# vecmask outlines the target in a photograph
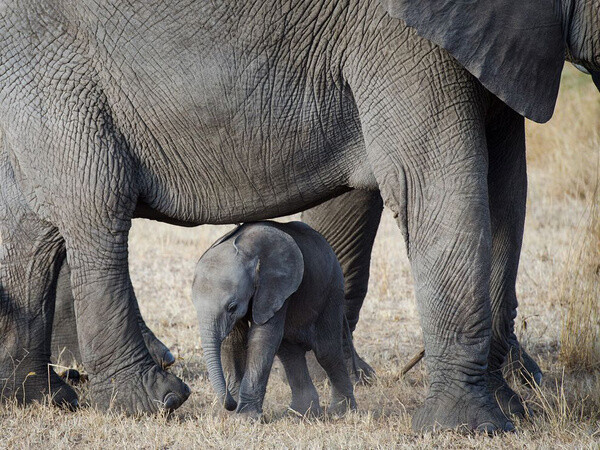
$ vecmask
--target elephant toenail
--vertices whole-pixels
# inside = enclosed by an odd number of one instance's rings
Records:
[[[168,349],[164,355],[163,354],[162,362],[163,368],[165,368],[169,367],[175,363],[175,358],[173,354],[172,354]]]
[[[538,373],[534,374],[534,379],[537,385],[537,386],[541,386],[543,376],[541,372],[536,372]]]
[[[178,395],[174,393],[169,393],[165,398],[163,403],[166,410],[171,411],[177,409],[181,404],[182,403],[180,399],[179,395]]]
[[[488,434],[492,434],[498,430],[497,426],[490,422],[486,422],[481,424],[476,428],[476,432],[481,433]]]

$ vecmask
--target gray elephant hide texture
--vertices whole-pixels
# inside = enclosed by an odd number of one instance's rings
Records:
[[[434,42],[450,52],[455,58],[489,90],[517,112],[532,120],[542,123],[548,121],[552,116],[556,102],[566,49],[562,23],[561,3],[547,0],[381,0],[384,6],[391,16],[405,20],[408,26],[415,28],[418,34]]]

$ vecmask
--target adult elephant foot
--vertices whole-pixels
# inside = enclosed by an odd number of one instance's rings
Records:
[[[514,416],[522,420],[526,415],[526,409],[520,396],[510,388],[500,373],[500,372],[488,375],[488,388],[491,393],[503,412],[509,417]]]
[[[59,377],[51,368],[41,366],[37,369],[26,370],[18,369],[7,377],[0,376],[0,398],[3,400],[14,398],[20,404],[30,404],[34,402],[43,403],[49,399],[53,405],[70,410],[75,410],[79,405],[77,395],[74,390]]]
[[[144,341],[147,347],[149,352],[156,364],[165,369],[171,366],[175,363],[175,358],[167,346],[161,342],[147,326],[142,322],[140,325]]]
[[[173,411],[182,405],[187,399],[191,392],[189,387],[177,377],[152,364],[142,371],[134,370],[116,373],[111,377],[101,380],[91,378],[91,387],[90,392],[93,399],[92,403],[96,407],[103,410],[113,409],[133,415],[144,413],[169,412]]]
[[[510,348],[506,360],[505,366],[507,370],[518,378],[525,385],[531,387],[540,386],[543,378],[543,373],[536,362],[522,347],[515,336],[513,335],[510,340]]]
[[[503,413],[489,392],[486,384],[482,382],[466,390],[462,386],[460,389],[449,383],[445,385],[445,389],[440,391],[431,391],[425,402],[415,413],[412,420],[412,426],[415,431],[420,432],[451,430],[472,431],[491,434],[493,433],[514,431],[514,425]]]

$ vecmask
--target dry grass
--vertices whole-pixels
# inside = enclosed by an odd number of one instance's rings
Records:
[[[172,371],[191,385],[193,393],[187,403],[170,418],[156,416],[133,418],[87,410],[67,414],[43,405],[21,408],[10,405],[0,407],[0,447],[69,447],[77,445],[92,448],[119,447],[150,448],[344,448],[348,447],[475,448],[597,448],[600,444],[600,371],[566,372],[559,354],[561,339],[566,343],[574,330],[587,330],[582,318],[597,317],[598,281],[587,267],[599,256],[598,246],[592,248],[594,233],[587,233],[592,202],[598,202],[592,191],[597,182],[600,103],[592,86],[582,77],[568,70],[555,119],[545,127],[529,126],[530,188],[527,225],[518,288],[520,304],[517,332],[547,375],[540,391],[520,387],[535,415],[519,426],[520,433],[501,437],[463,436],[453,433],[419,436],[410,431],[410,416],[426,394],[426,372],[421,363],[403,379],[399,373],[403,365],[422,343],[409,268],[401,236],[391,216],[386,213],[375,245],[370,289],[356,334],[356,347],[380,374],[377,383],[371,387],[357,386],[356,395],[360,410],[345,417],[307,421],[285,415],[290,392],[279,374],[273,374],[265,403],[266,424],[239,423],[215,404],[203,363],[194,309],[189,298],[194,264],[205,248],[229,227],[204,227],[188,230],[142,221],[135,223],[131,241],[131,274],[144,314],[150,325],[179,358]],[[580,358],[572,349],[591,346],[577,337],[567,352],[575,362]],[[324,404],[329,391],[324,382],[316,384]]]
[[[531,163],[543,169],[543,182],[553,201],[560,200],[564,202],[577,204],[579,211],[575,216],[579,221],[572,237],[568,257],[559,277],[554,299],[565,308],[565,314],[562,322],[560,358],[569,370],[588,371],[600,369],[600,144],[600,99],[594,86],[572,69],[566,72],[563,81],[563,88],[569,92],[569,100],[562,103],[551,123],[543,127],[534,125],[530,126],[530,147],[529,158]]]

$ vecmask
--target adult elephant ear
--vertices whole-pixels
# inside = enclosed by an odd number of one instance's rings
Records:
[[[380,0],[391,16],[402,19],[421,36],[430,40],[445,49],[489,90],[517,112],[536,122],[547,122],[552,116],[558,92],[561,71],[564,64],[566,44],[563,29],[563,13],[560,2],[544,0]]]

